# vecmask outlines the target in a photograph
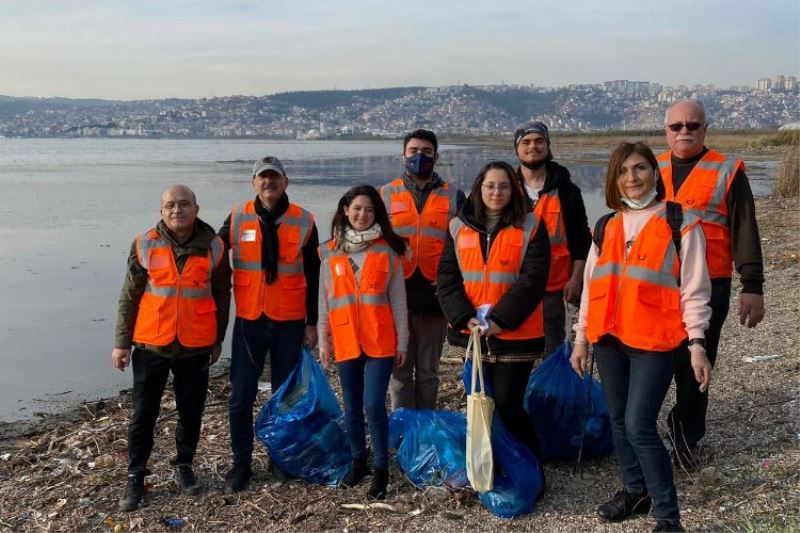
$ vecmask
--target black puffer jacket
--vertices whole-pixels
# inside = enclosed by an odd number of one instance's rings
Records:
[[[544,295],[549,269],[550,245],[545,226],[540,223],[534,236],[529,243],[521,268],[520,277],[499,300],[488,317],[504,330],[513,330],[521,326],[540,303]],[[450,343],[456,346],[466,347],[468,336],[462,332],[470,318],[476,317],[475,309],[464,290],[463,279],[458,263],[452,237],[448,233],[438,270],[437,282],[439,302],[448,322],[447,338]],[[544,338],[520,340],[506,340],[490,336],[486,347],[493,355],[532,353],[541,352],[544,346]],[[458,217],[466,224],[478,231],[485,262],[488,238],[490,248],[494,244],[496,235],[508,226],[500,222],[489,235],[484,225],[478,222],[471,212],[470,201],[466,201]]]

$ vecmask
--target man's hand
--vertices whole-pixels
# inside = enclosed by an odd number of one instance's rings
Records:
[[[407,353],[405,352],[398,351],[395,358],[395,367],[401,367],[405,364],[406,360]]]
[[[699,387],[700,392],[704,392],[707,390],[711,380],[712,368],[710,363],[707,357],[705,348],[698,344],[689,345],[689,349],[691,357],[691,364],[696,381],[700,384]]]
[[[305,330],[304,340],[308,347],[313,350],[317,346],[318,340],[318,335],[317,326],[306,325]]]
[[[580,301],[582,286],[582,277],[573,277],[568,280],[563,289],[563,299],[570,304],[577,305]]]
[[[130,364],[131,352],[130,348],[114,348],[112,351],[112,360],[114,367],[121,371],[123,371]]]
[[[739,300],[739,307],[738,311],[740,324],[745,325],[749,328],[753,328],[762,321],[765,315],[765,308],[763,295],[751,293],[741,293]]]
[[[583,377],[586,371],[588,356],[588,344],[574,344],[572,353],[570,359],[571,366],[579,376]]]
[[[218,360],[221,354],[222,350],[221,344],[218,343],[214,345],[210,354],[209,365],[215,364]]]

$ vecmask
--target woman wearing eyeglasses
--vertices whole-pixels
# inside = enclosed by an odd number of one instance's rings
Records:
[[[489,384],[493,388],[496,411],[502,421],[512,434],[535,452],[536,441],[532,426],[523,409],[523,399],[529,375],[536,359],[541,357],[544,347],[544,336],[541,304],[548,276],[550,247],[545,226],[533,214],[509,164],[498,161],[487,164],[474,181],[467,201],[458,216],[451,221],[438,271],[438,297],[448,323],[447,339],[453,353],[464,357],[470,330],[480,325],[477,308],[487,305],[490,309],[486,315],[487,328],[483,332],[483,350]]]
[[[693,371],[701,391],[707,390],[711,377],[711,368],[703,347],[704,333],[709,324],[711,287],[705,259],[705,241],[697,217],[682,211],[678,204],[663,201],[664,189],[658,174],[658,162],[648,146],[640,142],[622,144],[611,154],[605,184],[606,203],[615,213],[600,220],[595,228],[594,243],[587,258],[576,339],[571,361],[576,372],[582,375],[587,366],[588,342],[592,345],[610,415],[616,457],[624,487],[596,510],[603,520],[619,521],[651,511],[657,523],[654,531],[682,531],[670,458],[657,430],[658,414],[673,377],[673,354],[678,350],[686,350],[687,337]]]

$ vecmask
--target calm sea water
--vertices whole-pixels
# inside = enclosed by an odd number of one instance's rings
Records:
[[[293,142],[177,140],[0,139],[0,371],[0,421],[15,420],[78,400],[110,396],[131,385],[131,371],[115,371],[109,358],[113,343],[117,301],[130,245],[135,234],[153,226],[159,219],[160,194],[168,183],[187,183],[197,194],[201,218],[218,228],[234,203],[254,197],[249,178],[253,159],[272,154],[284,160],[290,179],[288,194],[292,200],[313,212],[324,240],[335,206],[343,191],[357,183],[383,184],[401,173],[400,142]],[[483,164],[494,159],[514,160],[512,150],[442,145],[437,172],[466,190]],[[591,222],[605,211],[601,194],[605,153],[587,153],[561,162],[569,167],[575,181],[582,189]],[[767,194],[775,163],[767,162],[748,167],[756,194]],[[223,357],[230,356],[229,336],[223,350]]]

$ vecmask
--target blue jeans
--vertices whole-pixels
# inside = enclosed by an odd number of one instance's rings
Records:
[[[338,363],[338,367],[345,410],[345,419],[350,447],[354,458],[363,458],[367,456],[364,411],[368,420],[373,451],[373,465],[377,468],[388,469],[388,418],[386,406],[386,398],[390,378],[394,364],[394,357],[370,357],[362,353],[360,357]]]
[[[250,464],[252,456],[254,432],[253,419],[253,406],[257,393],[258,381],[263,371],[266,355],[270,355],[272,392],[276,391],[300,361],[301,349],[304,340],[305,320],[285,321],[274,321],[263,315],[254,321],[237,317],[233,328],[232,351],[230,370],[231,391],[229,398],[229,414],[231,445],[235,465]]]
[[[657,420],[661,406],[671,383],[673,374],[673,363],[672,352],[650,352],[629,347],[612,338],[605,337],[594,345],[594,352],[609,412],[616,458],[625,488],[628,492],[640,494],[647,491],[653,502],[653,515],[655,519],[679,520],[679,513],[672,467],[668,453],[657,431]]]

